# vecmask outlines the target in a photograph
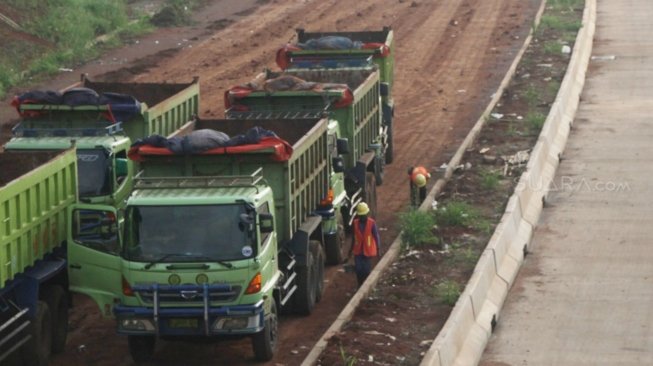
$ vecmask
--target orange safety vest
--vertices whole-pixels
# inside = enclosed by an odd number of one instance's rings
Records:
[[[359,225],[360,219],[356,219],[353,221],[355,242],[352,251],[353,255],[360,255],[362,254],[367,257],[373,257],[377,256],[377,244],[374,236],[372,233],[372,227],[376,224],[374,220],[368,217],[365,226],[364,230],[362,233]]]

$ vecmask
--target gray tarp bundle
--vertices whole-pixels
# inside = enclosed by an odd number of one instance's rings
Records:
[[[175,154],[194,154],[219,147],[226,147],[253,144],[257,144],[263,137],[277,137],[275,133],[257,126],[250,129],[244,134],[237,135],[230,138],[226,133],[210,129],[202,129],[193,131],[189,134],[182,137],[173,137],[169,139],[159,135],[153,135],[136,141],[132,146],[150,145],[157,147],[166,147]]]
[[[353,41],[349,38],[340,36],[326,36],[321,38],[311,39],[304,43],[298,43],[297,46],[303,49],[312,50],[321,50],[328,49],[326,50],[354,49],[358,49],[362,48],[363,43],[359,41]]]

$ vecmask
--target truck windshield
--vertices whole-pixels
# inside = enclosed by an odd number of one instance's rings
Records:
[[[241,215],[246,213],[246,206],[239,204],[226,205],[159,206],[132,206],[127,209],[126,242],[124,249],[124,256],[127,260],[147,262],[198,262],[238,260],[252,257],[255,251],[248,229],[241,222]]]
[[[103,149],[81,149],[77,151],[78,163],[79,189],[79,197],[90,197],[106,195],[110,194],[111,184],[110,185],[109,166],[110,162],[107,152]]]

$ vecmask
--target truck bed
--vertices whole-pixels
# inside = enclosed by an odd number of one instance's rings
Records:
[[[63,243],[66,238],[67,227],[66,210],[77,199],[77,171],[75,150],[71,149],[63,152],[16,152],[6,151],[0,154],[0,169],[3,173],[0,193],[0,286],[4,286],[5,282],[11,279]]]

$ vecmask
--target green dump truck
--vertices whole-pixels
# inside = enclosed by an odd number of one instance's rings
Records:
[[[323,288],[325,237],[337,223],[334,206],[339,204],[343,196],[334,194],[334,181],[332,163],[338,157],[337,147],[329,143],[329,120],[323,119],[195,121],[163,143],[135,146],[130,154],[144,168],[135,181],[135,188],[128,200],[124,212],[109,206],[102,208],[80,205],[72,211],[73,228],[68,246],[71,282],[75,283],[74,290],[88,294],[99,304],[104,314],[116,316],[119,333],[128,335],[129,350],[135,362],[146,361],[153,355],[156,338],[220,337],[251,337],[256,360],[265,361],[272,359],[278,343],[277,313],[282,310],[308,315],[322,296]],[[238,142],[196,152],[174,154],[168,146],[194,131],[222,131]],[[96,212],[97,223],[86,222],[90,212]],[[74,229],[81,226],[97,228],[89,231]],[[102,219],[117,216],[115,222]],[[264,132],[275,131],[278,136]]]
[[[391,163],[393,159],[393,130],[394,102],[392,93],[394,77],[394,58],[395,50],[393,30],[388,26],[379,31],[342,31],[306,32],[302,27],[296,30],[297,43],[288,44],[278,50],[276,60],[277,65],[283,70],[323,68],[337,68],[358,67],[374,63],[378,68],[380,73],[382,105],[384,125],[387,127],[388,145],[386,152],[386,163]]]
[[[356,203],[362,199],[369,203],[373,216],[376,212],[376,185],[382,184],[385,155],[388,145],[387,129],[382,124],[380,101],[380,82],[378,69],[367,67],[359,68],[298,70],[277,74],[266,71],[250,83],[227,90],[225,94],[226,117],[234,119],[280,118],[288,119],[327,116],[337,122],[337,127],[333,132],[336,138],[348,142],[349,153],[343,156],[345,179],[345,189],[352,202]],[[351,204],[345,215],[345,220],[352,223],[355,204]],[[285,86],[288,81],[302,90],[279,90],[278,85]]]
[[[68,218],[66,210],[77,201],[77,161],[75,149],[70,149],[63,151],[46,151],[34,152],[10,151],[0,154],[0,252],[0,364],[45,365],[51,352],[62,352],[66,341],[69,298],[65,250],[62,246],[67,237]]]
[[[134,140],[153,134],[169,135],[198,114],[199,94],[199,83],[197,78],[190,83],[138,83],[94,82],[83,76],[81,81],[59,92],[31,91],[16,97],[12,103],[22,118],[13,131],[13,138],[3,147],[7,151],[57,151],[69,148],[71,140],[75,140],[78,154],[79,182],[79,196],[84,202],[120,205],[131,191],[135,166],[127,157],[127,151]]]

